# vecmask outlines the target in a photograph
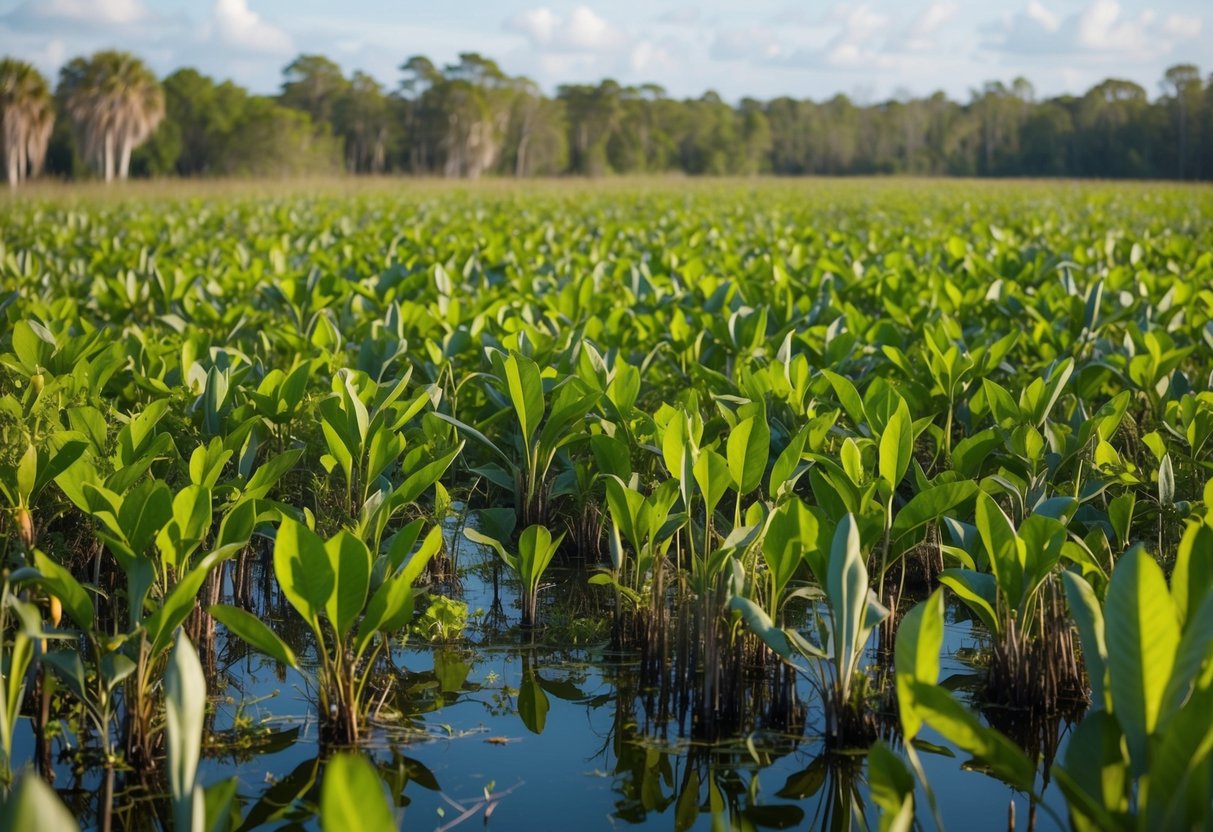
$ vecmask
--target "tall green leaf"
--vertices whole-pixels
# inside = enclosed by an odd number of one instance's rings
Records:
[[[174,827],[177,832],[205,832],[205,807],[200,790],[196,789],[196,773],[201,751],[207,692],[206,681],[196,652],[183,632],[179,632],[165,676],[165,710],[167,745],[166,764],[173,810]]]
[[[1175,660],[1180,634],[1176,611],[1162,569],[1139,544],[1121,558],[1113,572],[1105,605],[1105,618],[1110,692],[1116,717],[1125,735],[1134,771],[1140,775],[1147,770],[1147,741],[1158,725],[1162,703]]]
[[[306,621],[313,622],[327,604],[336,586],[336,577],[323,541],[307,527],[289,518],[284,518],[277,532],[273,554],[274,570],[284,596]]]

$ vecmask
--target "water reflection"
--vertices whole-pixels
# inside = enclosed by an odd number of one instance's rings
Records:
[[[524,639],[517,629],[516,593],[488,561],[467,550],[455,554],[461,570],[461,596],[474,615],[461,640],[431,645],[415,637],[399,642],[385,660],[385,673],[396,679],[373,704],[369,752],[396,806],[403,829],[452,829],[488,825],[498,829],[560,829],[624,824],[639,829],[866,829],[877,824],[868,800],[863,755],[826,752],[816,695],[804,681],[751,668],[740,676],[738,693],[745,706],[728,719],[734,728],[712,744],[696,738],[691,675],[643,652],[612,652],[608,632],[591,626],[600,611],[594,597],[578,593],[566,609],[556,597],[547,597],[546,619],[564,628]],[[209,787],[233,776],[232,829],[314,829],[325,760],[303,677],[253,653],[220,631],[214,643],[211,683],[214,700],[201,776]],[[917,745],[950,826],[969,829],[974,820],[1005,828],[1008,801],[1019,800],[1017,826],[1053,824],[996,781],[965,769],[965,762],[928,732]],[[62,731],[53,741],[57,790],[84,827],[96,827],[105,774],[80,748],[78,739]],[[135,781],[120,769],[115,772],[114,816],[117,828],[158,829],[167,810],[162,784]],[[1067,716],[1027,724],[1011,711],[987,709],[983,716],[1047,764],[1064,747],[1068,733]],[[272,623],[306,662],[312,654],[306,632],[297,626],[254,563],[249,576],[259,615]],[[973,668],[959,657],[979,643],[969,624],[953,615],[949,620],[944,671],[948,686],[962,692],[973,683]],[[32,754],[35,745],[26,719],[17,735],[17,754]],[[1061,802],[1045,780],[1046,800]],[[560,585],[579,583],[573,574],[561,576]],[[924,805],[919,820],[931,827]]]

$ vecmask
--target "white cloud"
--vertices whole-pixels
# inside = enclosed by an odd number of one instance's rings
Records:
[[[127,29],[131,27],[164,22],[162,17],[150,11],[141,0],[28,0],[0,18],[7,25],[23,31],[84,32],[122,27]]]
[[[743,60],[766,61],[776,60],[783,55],[784,50],[775,31],[771,27],[757,26],[738,29],[728,29],[716,32],[710,51],[711,57],[725,61]]]
[[[896,35],[890,39],[886,49],[891,52],[916,52],[920,53],[935,52],[939,51],[941,30],[951,21],[959,9],[957,5],[949,0],[937,0],[922,12],[901,35]]]
[[[1125,14],[1117,0],[1095,0],[1077,12],[1061,19],[1038,0],[1031,0],[1023,11],[1005,16],[999,24],[987,30],[986,46],[998,51],[1021,54],[1067,54],[1111,62],[1140,61],[1168,55],[1182,42],[1199,36],[1203,21],[1200,17],[1173,14],[1161,20],[1150,8],[1133,15]]]
[[[924,36],[935,34],[954,17],[959,8],[956,3],[945,0],[933,3],[921,14],[912,27],[915,34]]]
[[[1078,20],[1076,41],[1079,46],[1094,51],[1137,51],[1146,47],[1147,29],[1153,18],[1152,12],[1145,10],[1137,20],[1122,19],[1119,3],[1114,0],[1097,0],[1082,12]]]
[[[521,34],[528,38],[536,49],[555,52],[607,52],[616,50],[625,45],[628,39],[624,32],[600,16],[587,6],[577,6],[566,16],[561,16],[545,6],[524,11],[509,18],[505,24],[506,30]]]
[[[210,23],[204,29],[204,40],[212,40],[222,46],[249,53],[286,54],[293,50],[293,40],[287,32],[265,21],[248,7],[247,0],[215,0]]]
[[[882,49],[881,35],[890,27],[891,21],[889,17],[878,12],[869,5],[865,3],[852,7],[837,6],[833,17],[842,23],[841,30],[825,50],[825,63],[836,68],[858,68],[866,65],[873,66],[880,64],[889,65],[888,57]]]
[[[1166,35],[1176,38],[1193,38],[1199,36],[1203,29],[1203,21],[1200,17],[1177,14],[1170,14],[1163,21],[1160,28]]]
[[[1025,14],[1028,19],[1038,24],[1047,32],[1055,32],[1060,27],[1061,21],[1054,13],[1037,0],[1031,0],[1028,5]]]
[[[887,28],[891,22],[889,17],[875,10],[867,2],[856,6],[837,6],[832,17],[843,22],[843,31],[841,37],[848,40],[862,40],[880,32]]]
[[[701,17],[701,13],[699,8],[695,6],[682,6],[662,12],[656,19],[657,23],[675,26],[689,26],[698,23]]]
[[[139,0],[40,0],[40,2],[26,2],[15,13],[20,14],[24,9],[32,17],[38,17],[47,21],[88,24],[108,24],[112,25],[129,24],[146,20],[153,17]]]

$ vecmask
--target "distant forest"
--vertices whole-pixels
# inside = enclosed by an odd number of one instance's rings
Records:
[[[185,67],[159,80],[142,61],[126,52],[106,51],[65,64],[54,88],[31,65],[12,59],[0,60],[0,138],[11,184],[40,174],[63,178],[147,176],[263,176],[393,172],[456,178],[665,173],[724,175],[888,174],[1213,179],[1213,81],[1190,64],[1168,69],[1154,100],[1135,82],[1109,78],[1081,95],[1039,99],[1027,80],[986,83],[961,103],[942,94],[860,105],[841,94],[822,102],[789,97],[729,103],[713,92],[691,99],[673,99],[659,85],[625,86],[613,81],[562,85],[549,97],[532,80],[508,75],[490,58],[465,52],[457,63],[441,66],[420,55],[405,61],[394,89],[362,72],[347,77],[336,63],[321,55],[302,55],[285,67],[281,93],[267,97]]]

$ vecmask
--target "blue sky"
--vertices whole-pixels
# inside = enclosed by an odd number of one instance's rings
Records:
[[[498,0],[432,1],[348,0],[338,3],[283,0],[0,0],[0,51],[30,60],[51,76],[70,57],[113,46],[138,52],[161,74],[189,65],[220,78],[231,78],[259,92],[277,91],[283,66],[298,52],[323,52],[346,68],[367,70],[391,88],[399,82],[398,66],[411,55],[424,54],[441,63],[454,60],[459,51],[478,51],[497,59],[508,73],[530,76],[551,92],[559,82],[614,78],[624,83],[658,82],[675,96],[692,96],[711,88],[732,101],[747,95],[766,98],[784,94],[821,99],[841,91],[866,102],[907,94],[924,95],[940,89],[961,100],[987,80],[1027,76],[1041,96],[1083,91],[1106,77],[1129,78],[1155,96],[1165,67],[1182,62],[1197,63],[1206,74],[1213,70],[1213,5],[1207,0],[993,0],[981,3],[941,0],[842,2],[721,2]]]

